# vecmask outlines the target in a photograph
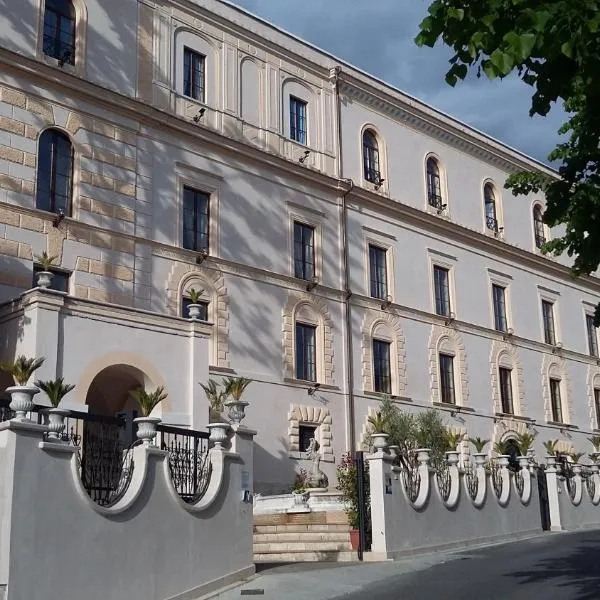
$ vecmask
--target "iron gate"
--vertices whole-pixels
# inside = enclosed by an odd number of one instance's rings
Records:
[[[537,478],[539,498],[540,508],[541,526],[543,531],[547,531],[550,530],[550,517],[547,484],[544,467],[540,465],[537,469]]]

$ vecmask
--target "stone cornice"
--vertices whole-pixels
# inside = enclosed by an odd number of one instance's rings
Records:
[[[434,109],[419,101],[374,80],[369,82],[366,76],[360,79],[345,71],[340,71],[340,93],[348,95],[373,109],[409,126],[414,129],[448,144],[459,150],[472,155],[511,173],[522,170],[540,171],[555,177],[556,172],[542,163],[517,151],[486,135]]]

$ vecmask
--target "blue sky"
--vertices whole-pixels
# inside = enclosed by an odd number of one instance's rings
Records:
[[[557,108],[546,118],[528,116],[532,90],[515,77],[492,82],[484,78],[470,77],[453,89],[444,82],[450,51],[442,46],[434,48],[418,48],[413,41],[428,5],[425,0],[314,0],[233,0],[236,4],[372,74],[441,110],[544,162],[548,154],[558,141],[557,129],[564,119],[564,114]]]

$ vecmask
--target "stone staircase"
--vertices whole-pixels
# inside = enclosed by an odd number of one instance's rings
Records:
[[[349,528],[344,513],[313,512],[303,513],[261,515],[254,515],[254,561],[266,563],[285,562],[335,561],[348,561],[355,560],[357,554],[351,550]]]

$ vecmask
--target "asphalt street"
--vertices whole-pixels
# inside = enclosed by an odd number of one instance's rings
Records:
[[[455,600],[535,600],[600,600],[600,531],[588,531],[579,533],[554,535],[506,545],[486,548],[455,555],[446,561],[416,572],[403,573],[369,585],[366,589],[336,597],[345,600],[430,600],[434,599]]]
[[[552,600],[600,600],[600,530],[571,533],[544,534],[529,540],[459,552],[449,552],[407,557],[394,562],[372,563],[309,563],[284,565],[265,568],[249,581],[212,596],[221,600],[239,600],[251,596],[260,600]]]

